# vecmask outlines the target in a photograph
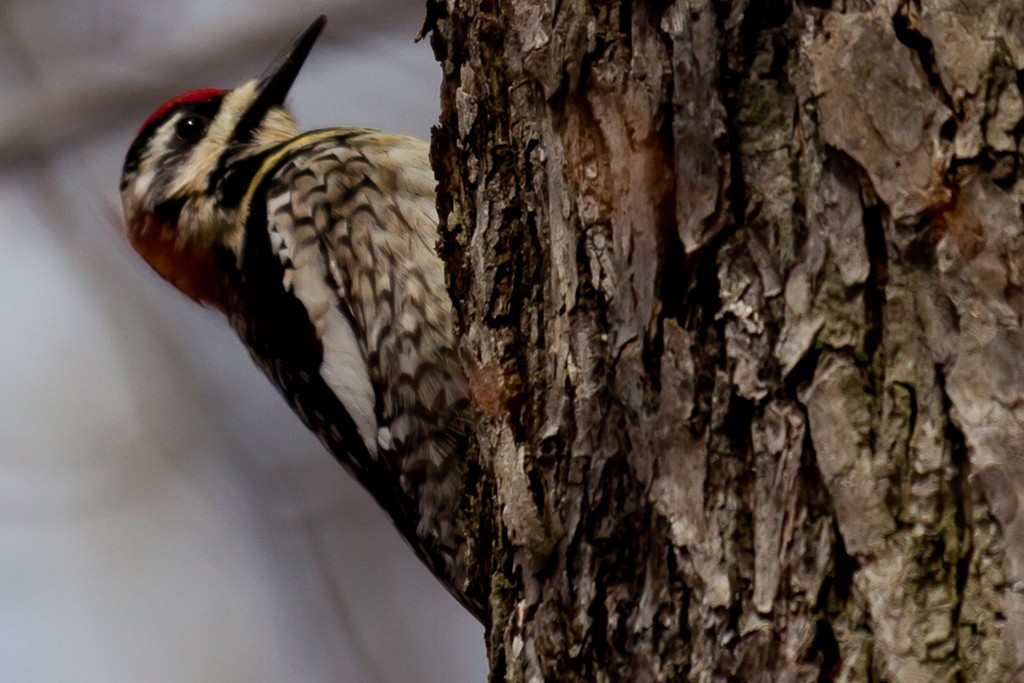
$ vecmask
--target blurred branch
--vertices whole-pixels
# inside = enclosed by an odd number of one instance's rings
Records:
[[[222,84],[229,88],[247,77],[256,77],[303,25],[293,13],[271,14],[244,25],[244,31],[229,25],[215,39],[192,43],[186,53],[179,49],[160,51],[161,45],[143,55],[121,55],[118,64],[126,64],[130,67],[77,69],[67,64],[45,70],[37,68],[32,50],[22,35],[12,35],[11,26],[5,26],[5,42],[16,46],[15,53],[30,75],[27,85],[7,91],[0,106],[0,167],[31,161],[74,138],[95,133],[127,120],[141,120],[159,101],[192,88]],[[406,32],[411,43],[422,20],[422,4],[417,0],[398,0],[382,12],[380,0],[355,0],[346,3],[324,2],[322,8],[309,10],[310,18],[319,10],[329,15],[329,25],[321,42],[335,46],[363,43],[383,33]]]

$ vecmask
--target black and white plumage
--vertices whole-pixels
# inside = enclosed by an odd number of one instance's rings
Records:
[[[298,134],[282,101],[323,24],[322,17],[301,35],[283,60],[261,81],[251,81],[231,91],[196,90],[163,106],[143,125],[126,158],[120,189],[130,242],[159,274],[195,300],[223,311],[259,365],[304,422],[375,497],[425,562],[467,608],[483,620],[485,599],[479,586],[469,582],[466,534],[460,516],[464,491],[464,457],[469,411],[465,378],[458,356],[442,262],[436,253],[435,182],[424,142],[362,129],[339,128]]]

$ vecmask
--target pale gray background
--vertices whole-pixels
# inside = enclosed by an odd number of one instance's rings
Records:
[[[139,124],[160,102],[194,87],[229,87],[260,73],[316,14],[327,13],[330,24],[291,95],[302,128],[351,123],[427,137],[437,117],[440,72],[427,43],[412,43],[424,15],[420,0],[325,2],[305,0],[186,2],[0,0],[0,682],[234,682],[340,681],[479,682],[487,679],[482,630],[424,570],[376,507],[294,418],[219,317],[192,304],[149,272],[122,240],[116,190],[121,162]]]

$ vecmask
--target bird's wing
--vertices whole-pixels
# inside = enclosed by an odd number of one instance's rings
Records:
[[[431,568],[464,603],[465,539],[458,517],[461,508],[468,403],[465,380],[456,349],[451,306],[445,285],[443,265],[435,250],[437,236],[434,181],[423,142],[365,131],[347,132],[314,142],[289,156],[266,180],[266,220],[269,250],[281,265],[280,284],[300,303],[322,347],[319,375],[350,417],[366,452],[343,443],[344,454],[324,439],[339,458],[364,458],[348,465],[378,499]],[[480,604],[474,599],[471,609],[479,614]]]

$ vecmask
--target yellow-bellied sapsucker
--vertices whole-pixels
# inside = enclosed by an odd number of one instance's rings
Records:
[[[451,305],[436,244],[435,183],[424,142],[353,127],[299,133],[282,103],[326,20],[320,16],[266,75],[229,91],[202,89],[177,97],[156,110],[142,126],[126,156],[120,188],[129,241],[156,272],[194,300],[222,311],[261,367],[305,423],[374,496],[427,565],[477,618],[484,619],[484,596],[467,578],[466,535],[460,518],[468,408],[465,377],[456,352]]]

